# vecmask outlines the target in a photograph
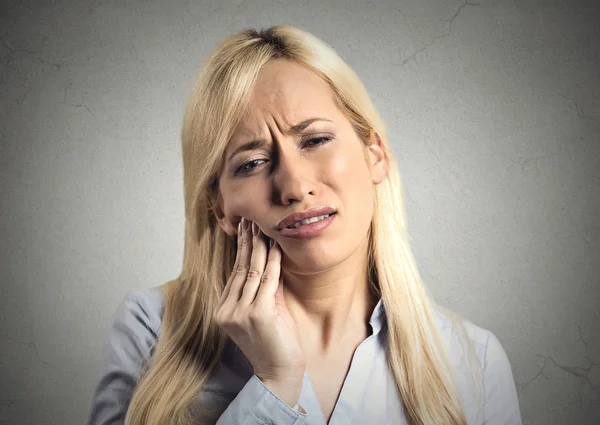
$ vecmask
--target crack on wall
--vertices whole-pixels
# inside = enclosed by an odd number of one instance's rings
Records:
[[[556,94],[561,97],[570,101],[574,107],[576,111],[577,115],[578,118],[586,120],[595,120],[595,118],[584,113],[583,108],[580,107],[576,101],[572,98],[566,95],[557,92]]]
[[[590,375],[594,367],[600,366],[600,362],[594,362],[589,353],[589,341],[582,338],[581,331],[581,327],[577,324],[578,333],[578,337],[574,342],[580,342],[585,346],[586,358],[589,364],[585,367],[565,365],[557,362],[552,356],[547,356],[539,354],[535,355],[544,359],[541,370],[531,379],[525,382],[517,383],[517,387],[523,390],[527,389],[528,385],[537,380],[538,376],[543,376],[547,381],[552,379],[544,373],[548,361],[552,362],[556,367],[575,377],[584,381],[594,393],[600,395],[600,383],[596,384],[590,379]],[[579,388],[580,394],[581,396],[581,388]]]
[[[15,54],[22,53],[33,56],[37,61],[45,65],[54,67],[59,71],[64,64],[52,62],[43,58],[43,50],[48,39],[47,35],[43,40],[39,49],[35,50],[31,50],[24,48],[19,48],[15,47],[5,40],[2,40],[2,45],[9,53],[0,60],[2,65],[0,68],[1,73],[0,78],[0,85],[7,83],[7,78],[6,78],[8,70],[10,64],[14,62],[14,64],[10,68],[13,72],[15,71],[19,78],[23,80],[29,80],[29,76],[22,72],[22,64],[15,60]],[[18,105],[19,101],[17,98],[16,102]]]
[[[68,83],[64,90],[63,97],[63,99],[58,103],[63,104],[65,104],[70,106],[79,108],[84,107],[92,116],[96,116],[95,115],[86,104],[80,103],[76,104],[68,102],[67,101],[67,94],[69,89],[72,85],[71,81],[70,83]]]
[[[555,157],[565,153],[570,153],[573,151],[563,148],[558,148],[558,152],[553,152],[545,155],[541,155],[519,160],[514,159],[510,153],[505,153],[509,158],[511,162],[520,167],[523,174],[527,165],[533,163],[536,170],[539,174],[538,161],[545,158]],[[508,171],[513,165],[509,165],[504,171]]]
[[[6,41],[3,41],[3,44],[6,49],[10,52],[6,59],[7,59],[6,62],[10,61],[14,53],[25,52],[23,53],[33,54],[38,53],[37,51],[33,51],[25,49],[15,49],[8,45]]]
[[[516,382],[516,387],[524,391],[526,390],[529,385],[533,382],[537,380],[537,378],[541,375],[542,377],[543,375],[546,380],[550,380],[551,378],[545,375],[544,372],[546,365],[546,361],[547,359],[545,357],[541,370],[531,379],[525,382]]]
[[[12,62],[14,53],[21,53],[19,52],[30,54],[35,54],[36,52],[25,49],[14,49],[3,40],[2,45],[10,52],[3,58],[2,65],[7,65]],[[20,67],[16,66],[17,73],[21,79],[26,79],[26,76],[22,74]],[[2,77],[2,78],[5,83],[4,77]],[[2,70],[4,70],[4,66],[3,68]]]
[[[49,61],[43,58],[43,52],[45,44],[48,40],[48,35],[42,41],[41,45],[39,49],[34,51],[22,48],[14,48],[5,41],[2,42],[3,45],[9,52],[4,61],[5,65],[13,61],[13,55],[16,53],[25,53],[35,55],[36,59],[41,63],[47,65],[52,66],[60,70],[64,63],[57,63]],[[19,74],[23,77],[21,73],[19,70]]]
[[[426,44],[421,48],[411,54],[401,61],[400,64],[392,63],[394,65],[405,66],[409,61],[414,60],[418,64],[416,57],[418,54],[424,51],[434,44],[435,44],[437,40],[451,36],[452,31],[452,27],[455,20],[459,15],[464,8],[468,6],[479,6],[481,3],[474,3],[465,1],[457,10],[452,17],[448,20],[444,20],[448,25],[446,33],[439,35],[434,35],[432,41]],[[401,15],[403,13],[400,11]]]
[[[400,13],[400,15],[406,19],[409,19],[409,17],[404,13],[402,9],[398,8],[394,9],[399,13]],[[374,1],[372,0],[371,0],[368,2],[374,5],[375,5]]]
[[[39,350],[38,349],[35,343],[32,341],[21,340],[13,338],[7,335],[0,335],[0,338],[4,338],[11,341],[15,343],[22,344],[26,345],[32,349],[35,355],[40,362],[45,365],[49,367],[54,369],[58,369],[56,366],[43,360],[40,356]]]

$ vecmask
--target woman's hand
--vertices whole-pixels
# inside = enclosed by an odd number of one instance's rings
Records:
[[[301,392],[306,360],[299,343],[296,325],[287,308],[283,296],[283,282],[280,275],[282,251],[276,242],[268,251],[265,237],[256,224],[242,218],[238,231],[238,248],[233,271],[225,287],[214,318],[249,360],[254,370],[254,374],[278,396],[291,406],[295,404]]]

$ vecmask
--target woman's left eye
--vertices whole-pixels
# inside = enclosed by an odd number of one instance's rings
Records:
[[[331,137],[316,137],[318,138],[314,138],[307,140],[306,144],[310,144],[310,146],[317,146],[328,142],[334,138]],[[317,142],[313,144],[312,142]]]

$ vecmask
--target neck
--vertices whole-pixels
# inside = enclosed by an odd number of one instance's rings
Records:
[[[284,298],[289,311],[296,324],[303,348],[308,346],[313,353],[323,354],[347,343],[351,344],[368,336],[371,332],[369,320],[377,301],[371,295],[368,276],[367,248],[368,244],[366,240],[354,253],[343,262],[321,273],[310,275],[299,275],[282,270],[284,285]]]

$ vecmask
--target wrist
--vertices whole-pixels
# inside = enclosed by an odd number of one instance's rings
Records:
[[[275,383],[282,386],[283,385],[288,384],[293,386],[299,383],[301,386],[303,381],[304,375],[306,371],[306,366],[299,366],[295,368],[289,368],[281,370],[269,370],[263,371],[255,369],[254,374],[263,382],[267,382]]]

